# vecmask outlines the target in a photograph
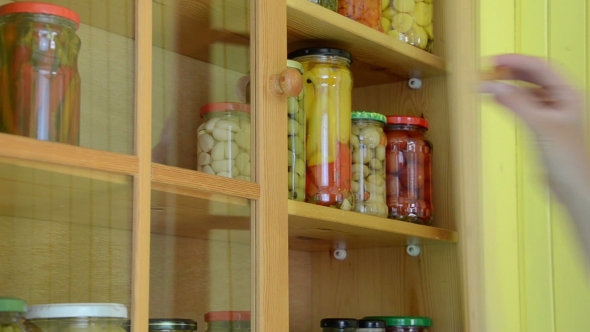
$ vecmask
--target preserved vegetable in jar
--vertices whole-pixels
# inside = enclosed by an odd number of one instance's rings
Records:
[[[326,318],[321,320],[320,325],[322,332],[355,332],[359,323],[356,319],[348,318]]]
[[[433,7],[432,0],[423,0],[419,1],[411,0],[383,0],[382,7],[381,22],[384,32],[396,39],[415,46],[427,51],[431,52],[434,40],[433,31]]]
[[[332,11],[336,12],[338,9],[338,0],[309,0],[310,2],[321,5],[321,6],[326,8]]]
[[[188,332],[197,331],[197,323],[190,319],[149,319],[148,331],[153,332]],[[131,321],[127,321],[123,326],[126,331],[131,331]]]
[[[382,320],[370,319],[362,319],[358,321],[358,327],[357,332],[385,332],[386,330],[386,322]]]
[[[287,135],[288,143],[288,198],[294,200],[301,201],[305,201],[306,168],[305,161],[306,157],[305,153],[306,121],[304,106],[304,91],[302,90],[298,97],[288,97],[288,131]],[[288,60],[288,67],[297,69],[302,74],[304,69],[300,63],[292,60]]]
[[[364,317],[363,319],[380,320],[384,321],[386,325],[386,332],[429,332],[432,325],[432,320],[427,317],[401,316],[372,316],[368,317]]]
[[[330,48],[306,48],[289,53],[289,57],[303,64],[304,110],[307,118],[306,159],[306,201],[316,204],[335,207],[345,210],[352,210],[354,206],[354,200],[351,191],[351,152],[349,148],[351,128],[351,98],[353,81],[349,67],[352,60],[350,53],[342,50]]]
[[[66,303],[62,304],[52,304],[31,306],[26,314],[27,322],[27,331],[32,332],[125,332],[123,325],[127,319],[127,310],[125,306],[121,304],[105,303]]]
[[[385,148],[387,140],[383,129],[386,122],[386,117],[382,114],[371,112],[352,112],[352,119],[351,138],[352,160],[352,178],[351,189],[354,195],[355,201],[355,206],[354,211],[362,213],[382,217],[388,217],[388,211],[386,203],[385,162]]]
[[[208,325],[206,332],[250,332],[251,320],[251,313],[248,311],[216,311],[212,312],[208,312],[205,316],[205,321]]]
[[[388,0],[339,0],[338,5],[338,13],[374,29],[383,33],[383,28],[381,22],[382,1],[390,1]]]
[[[251,170],[250,163],[250,141],[251,137],[250,124],[250,107],[247,103],[213,103],[203,106],[200,111],[201,116],[204,120],[197,130],[197,170],[210,174],[243,180],[250,181]]]
[[[23,314],[27,311],[27,304],[23,300],[14,298],[0,297],[0,332],[24,332],[25,329],[21,322]]]
[[[0,85],[1,98],[0,107],[0,132],[24,136],[44,140],[79,145],[80,111],[80,78],[77,65],[77,59],[80,47],[80,40],[76,33],[80,22],[77,14],[69,9],[51,4],[23,2],[15,2],[0,6]]]
[[[422,224],[430,224],[432,220],[433,209],[432,190],[432,181],[431,177],[432,169],[431,161],[433,146],[424,136],[425,132],[428,128],[428,122],[424,119],[418,117],[398,116],[388,116],[385,130],[387,137],[386,160],[386,180],[387,202],[390,218]]]

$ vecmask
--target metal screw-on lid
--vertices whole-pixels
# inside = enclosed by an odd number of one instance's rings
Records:
[[[148,331],[168,331],[172,330],[183,331],[197,331],[197,323],[190,319],[159,319],[153,318],[149,320]],[[131,331],[131,321],[129,320],[122,325],[126,331]]]
[[[348,318],[326,318],[321,320],[320,327],[335,328],[355,328],[358,326],[358,322],[356,319]]]
[[[128,319],[127,309],[123,304],[107,303],[64,303],[62,304],[53,304],[37,305],[31,306],[26,314],[26,319],[66,318],[83,317],[116,318]]]
[[[423,118],[419,117],[405,116],[387,116],[387,124],[394,124],[411,125],[415,125],[423,127],[427,129],[429,128],[429,124],[427,120]]]
[[[358,328],[384,328],[386,327],[386,323],[384,320],[368,319],[360,319],[362,320],[358,320]]]
[[[17,298],[0,297],[0,312],[8,312],[23,313],[27,311],[27,305],[25,301]]]
[[[310,48],[305,48],[294,51],[288,54],[288,59],[295,59],[299,57],[316,55],[321,56],[336,56],[348,59],[352,63],[353,59],[351,53],[340,49],[335,48],[321,47],[312,47]]]
[[[387,327],[395,327],[402,326],[407,327],[405,326],[412,327],[432,327],[432,321],[429,317],[409,316],[369,316],[362,319],[381,320],[386,322]]]
[[[387,119],[385,115],[376,112],[360,111],[355,111],[351,113],[351,116],[352,120],[369,120],[378,121],[383,123],[387,123]]]
[[[72,21],[76,24],[76,27],[79,27],[80,23],[79,15],[75,12],[65,7],[60,6],[52,4],[33,2],[14,2],[1,6],[0,7],[0,16],[11,14],[22,13],[42,14],[58,16],[68,19]]]

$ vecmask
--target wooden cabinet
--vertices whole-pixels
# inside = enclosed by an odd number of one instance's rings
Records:
[[[206,330],[202,315],[211,310],[252,310],[254,331],[319,331],[319,319],[330,316],[360,317],[367,315],[425,315],[433,318],[436,332],[477,331],[480,325],[478,291],[479,210],[477,129],[472,76],[476,61],[474,3],[456,0],[435,0],[434,53],[426,53],[305,0],[121,0],[50,1],[76,10],[82,18],[80,69],[83,82],[81,146],[77,147],[0,134],[0,265],[0,295],[17,296],[32,304],[63,302],[116,302],[128,305],[135,332],[147,330],[147,317],[177,317],[197,319],[200,331]],[[435,146],[434,167],[435,225],[423,226],[286,200],[286,98],[270,93],[269,78],[285,69],[287,52],[300,47],[319,45],[344,48],[353,54],[353,108],[392,114],[424,115],[432,124],[428,136]],[[196,142],[199,108],[208,102],[239,101],[238,85],[249,74],[252,90],[252,182],[226,178],[197,171]],[[421,77],[424,86],[416,91],[407,86],[410,77]],[[416,258],[405,253],[408,243],[418,244],[422,251]],[[333,249],[347,249],[346,260],[333,259]]]

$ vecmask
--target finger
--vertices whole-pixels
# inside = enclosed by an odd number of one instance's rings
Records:
[[[485,93],[489,93],[494,95],[497,102],[508,108],[521,117],[527,122],[533,122],[539,111],[546,108],[544,106],[533,94],[526,90],[518,88],[512,85],[498,82],[485,82],[481,84],[481,91]]]
[[[498,67],[499,66],[510,69],[510,75],[512,79],[520,80],[539,85],[546,88],[554,87],[569,86],[569,85],[562,76],[552,69],[550,65],[546,62],[537,57],[515,54],[505,54],[494,57],[494,61]]]

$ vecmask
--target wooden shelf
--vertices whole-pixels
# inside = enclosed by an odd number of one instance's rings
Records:
[[[322,7],[307,0],[287,0],[288,33],[289,51],[308,46],[327,46],[343,48],[353,55],[353,61],[354,86],[357,87],[387,83],[408,79],[412,77],[431,77],[444,75],[446,71],[445,62],[441,58],[413,46],[397,40],[391,37]]]
[[[422,243],[457,243],[458,236],[456,232],[435,227],[419,225],[401,221],[364,215],[359,213],[352,212],[294,201],[289,201],[289,245],[291,249],[307,251],[321,251],[335,249],[339,242],[346,244],[346,248],[364,248],[387,247],[407,244],[408,238],[419,238]]]
[[[120,229],[131,229],[132,223],[132,194],[133,188],[131,176],[108,173],[63,166],[57,168],[40,162],[25,162],[13,159],[3,158],[0,162],[0,216],[87,225],[94,227],[104,227]]]

